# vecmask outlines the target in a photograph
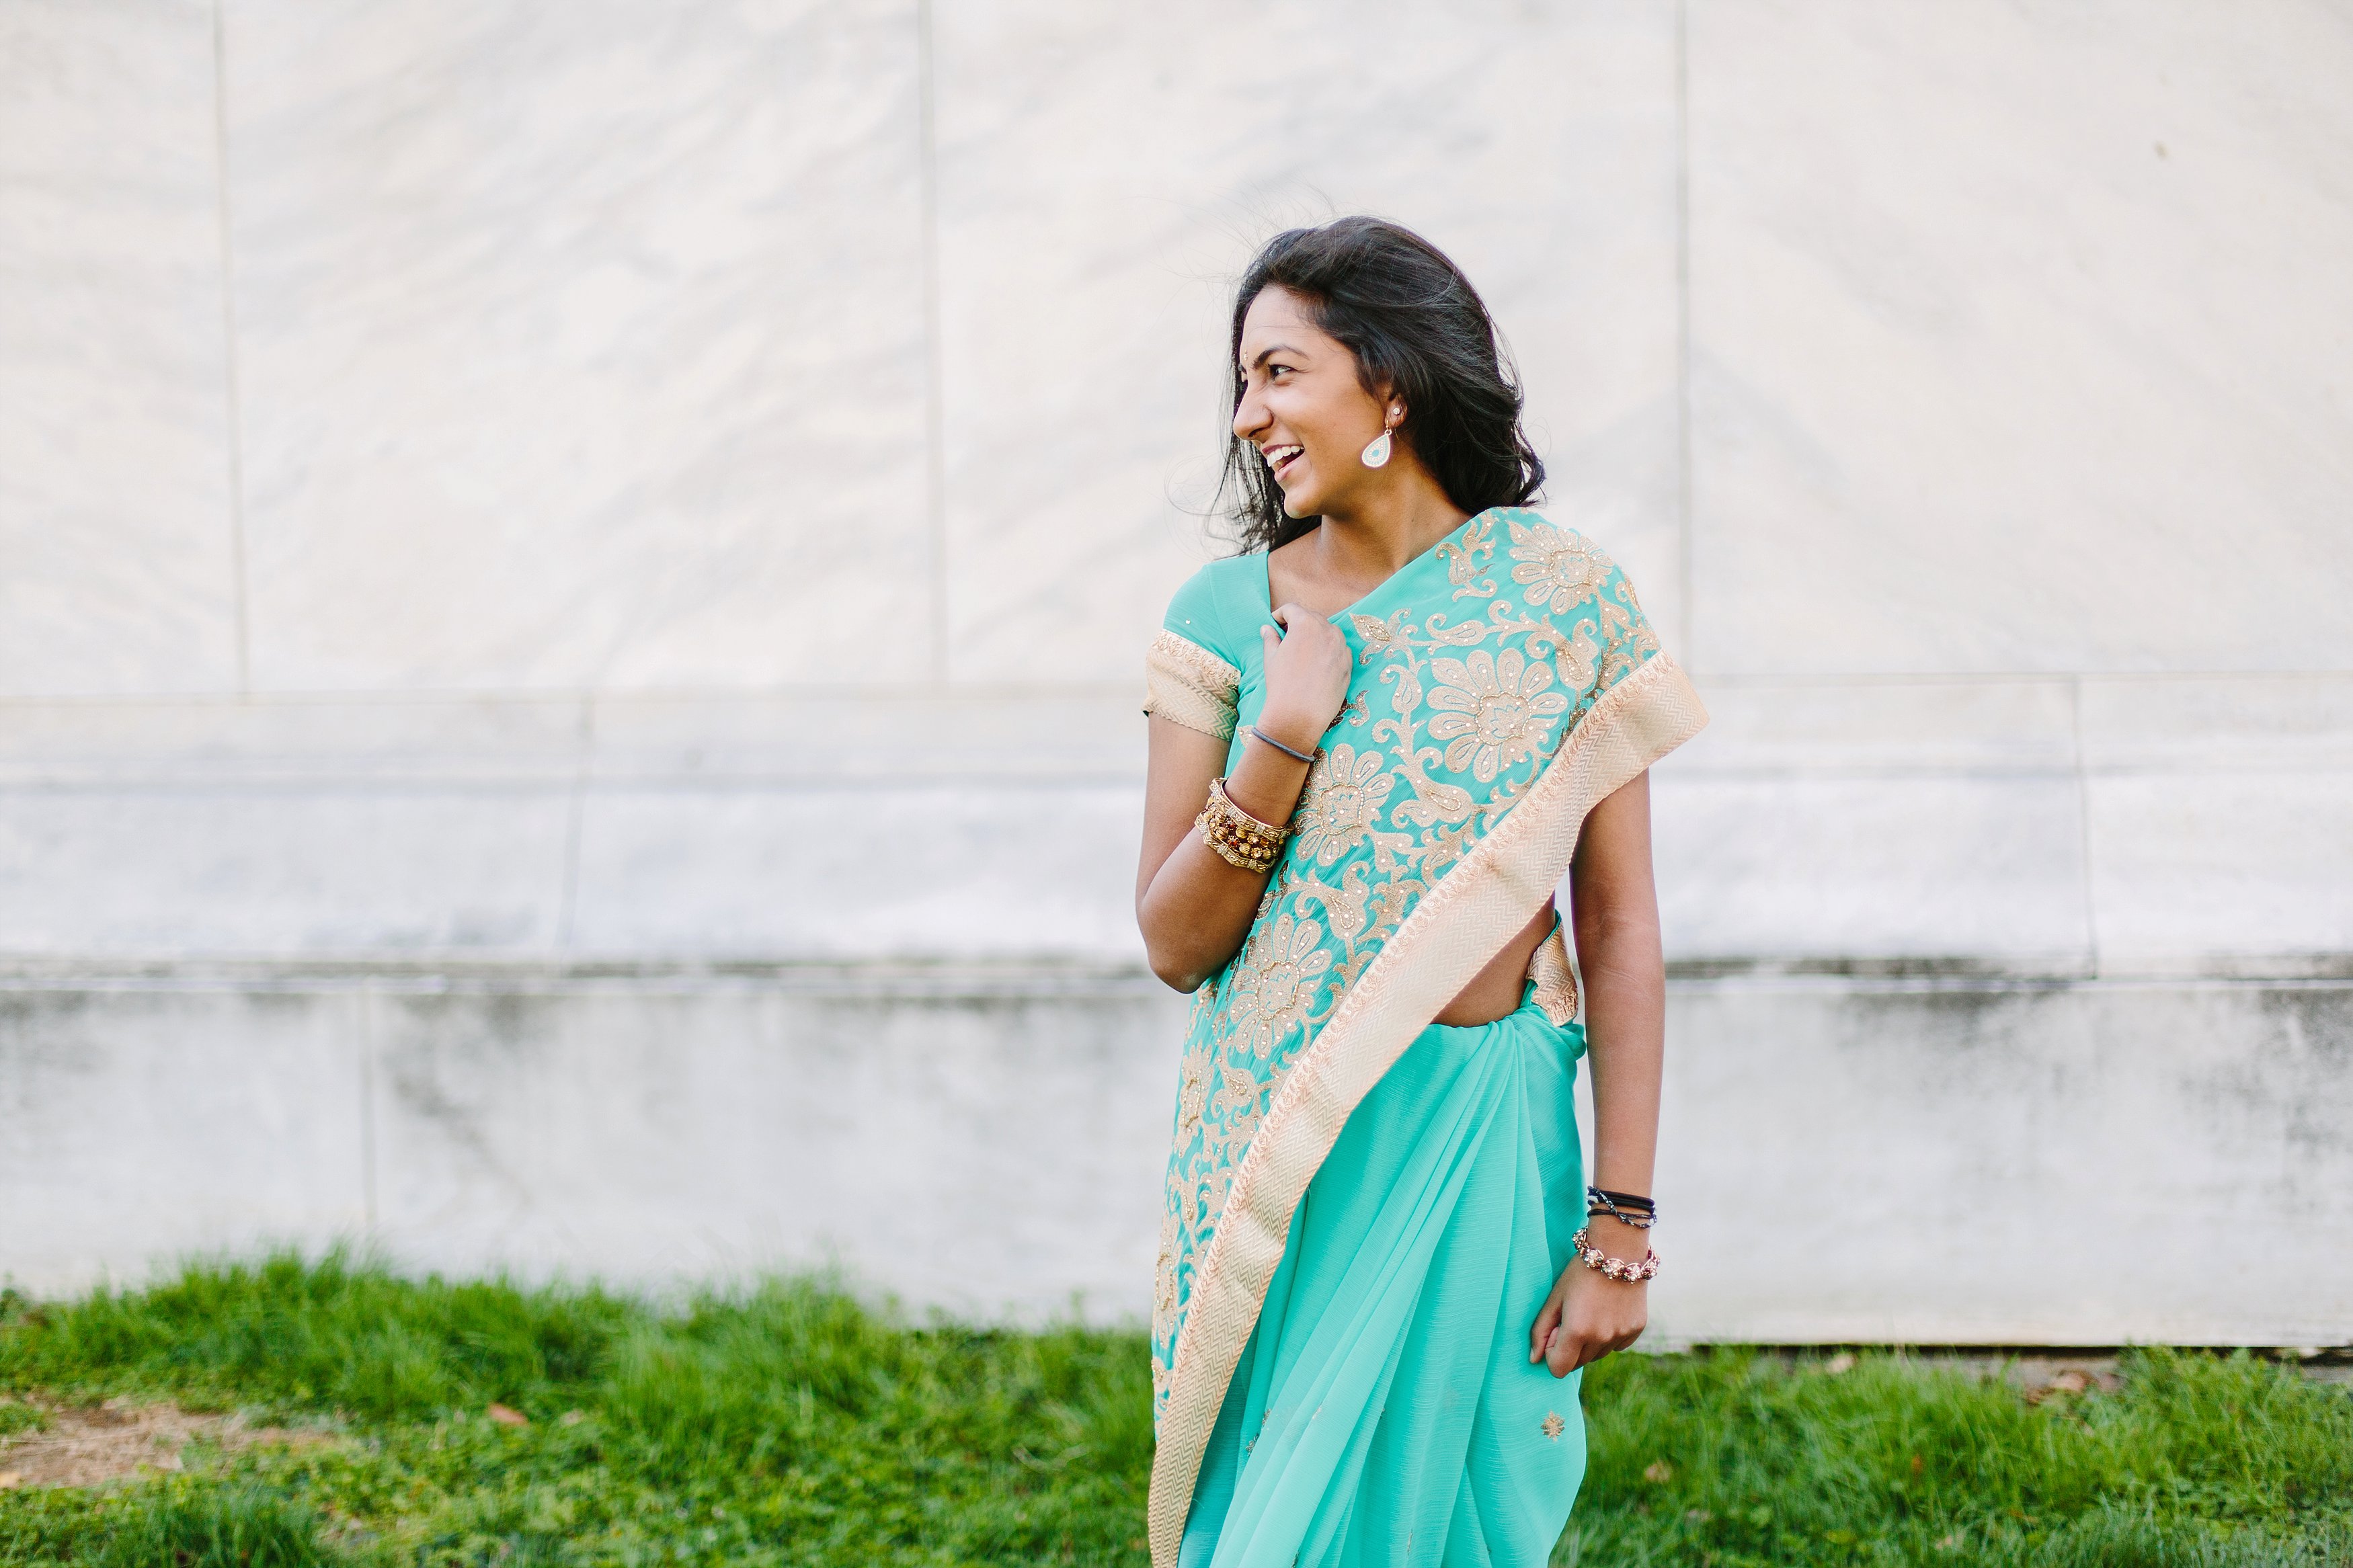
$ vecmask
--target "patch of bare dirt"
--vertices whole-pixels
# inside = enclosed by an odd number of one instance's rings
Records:
[[[0,1490],[24,1487],[86,1487],[139,1475],[174,1472],[184,1468],[183,1448],[201,1437],[227,1451],[264,1445],[300,1447],[334,1440],[331,1434],[247,1425],[242,1415],[190,1415],[169,1402],[140,1405],[116,1399],[96,1406],[74,1407],[26,1399],[44,1418],[44,1428],[0,1439]]]

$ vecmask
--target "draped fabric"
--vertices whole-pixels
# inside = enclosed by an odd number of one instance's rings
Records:
[[[1528,1328],[1570,1254],[1570,1239],[1582,1221],[1582,1170],[1571,1100],[1581,1031],[1555,1023],[1533,999],[1510,1017],[1478,1028],[1427,1027],[1357,1106],[1295,1212],[1287,1246],[1203,1454],[1178,1568],[1309,1564],[1316,1568],[1390,1568],[1399,1563],[1530,1568],[1549,1559],[1585,1472],[1578,1372],[1560,1380],[1527,1358]]]
[[[1408,1342],[1424,1300],[1455,1300],[1478,1271],[1452,1230],[1430,1216],[1535,1178],[1526,1159],[1480,1158],[1515,1101],[1497,1066],[1530,1026],[1560,1034],[1574,1005],[1557,931],[1532,972],[1529,1007],[1482,1031],[1430,1028],[1430,1020],[1535,915],[1567,871],[1586,811],[1702,727],[1706,715],[1687,679],[1661,647],[1621,571],[1590,542],[1523,508],[1482,511],[1334,620],[1355,655],[1349,693],[1307,781],[1286,847],[1240,952],[1196,994],[1179,1071],[1157,1265],[1153,1336],[1155,1452],[1148,1523],[1155,1568],[1174,1568],[1220,1415],[1245,1419],[1252,1380],[1305,1363],[1256,1337],[1281,1269],[1283,1336],[1295,1352],[1320,1331],[1319,1374],[1357,1376]],[[1234,758],[1264,696],[1259,629],[1270,615],[1263,553],[1213,563],[1178,592],[1148,660],[1147,711],[1228,741]],[[1372,1210],[1348,1245],[1411,1252],[1410,1231],[1427,1245],[1410,1291],[1391,1283],[1352,1329],[1318,1308],[1313,1328],[1290,1304],[1297,1283],[1339,1291],[1308,1194],[1354,1114],[1402,1058],[1419,1093],[1377,1099],[1366,1124],[1420,1117],[1454,1091],[1467,1116],[1445,1172],[1354,1144],[1335,1170],[1401,1202]],[[1293,1500],[1277,1513],[1307,1532],[1280,1561],[1345,1562],[1379,1412],[1357,1401],[1360,1456],[1277,1400],[1261,1404],[1248,1458],[1208,1478],[1227,1508],[1267,1485]],[[1535,1259],[1558,1239],[1519,1235],[1551,1197],[1488,1205],[1496,1256]],[[1277,1560],[1239,1534],[1217,1545],[1217,1563]],[[1557,1443],[1549,1418],[1506,1440]],[[1456,1463],[1510,1468],[1472,1445]],[[1449,1042],[1484,1062],[1445,1066]],[[1302,1488],[1335,1494],[1312,1507],[1297,1501]]]

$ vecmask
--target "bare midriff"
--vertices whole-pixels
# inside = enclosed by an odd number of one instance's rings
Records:
[[[1551,900],[1431,1021],[1450,1026],[1472,1026],[1493,1022],[1513,1013],[1520,1005],[1530,961],[1551,930],[1556,919],[1555,902]]]

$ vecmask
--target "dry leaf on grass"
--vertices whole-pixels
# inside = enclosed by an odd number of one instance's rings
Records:
[[[2113,1371],[2096,1365],[2087,1366],[2063,1366],[2050,1370],[2037,1383],[2031,1373],[2022,1395],[2028,1403],[2037,1405],[2056,1394],[2080,1394],[2095,1389],[2102,1392],[2114,1392],[2121,1386],[2121,1381]]]

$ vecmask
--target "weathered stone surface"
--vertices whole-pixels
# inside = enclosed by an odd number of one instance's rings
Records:
[[[1134,916],[1135,837],[1143,795],[1132,783],[1071,787],[1042,781],[967,781],[913,786],[596,787],[584,801],[577,910],[569,944],[583,952],[849,957],[1068,955],[1140,962],[1143,952]]]
[[[1678,986],[1672,1003],[1659,1196],[1673,1215],[1673,1265],[1655,1288],[1660,1334],[1681,1340],[2337,1344],[2353,1334],[2353,1248],[2329,1243],[2353,1226],[2353,984],[2167,982],[2023,984],[1823,981],[1729,981]],[[2217,1267],[2217,1238],[2228,1237],[2229,1267]]]
[[[2085,682],[2083,701],[2086,807],[2098,947],[2103,969],[2187,968],[2214,955],[2353,952],[2353,677],[2306,676]]]
[[[0,1107],[30,1135],[0,1147],[0,1269],[43,1291],[130,1277],[189,1247],[368,1234],[410,1265],[655,1283],[838,1262],[861,1287],[965,1313],[1140,1318],[1146,1309],[1182,1001],[1129,971],[1028,966],[681,969],[148,967],[93,989],[18,967],[0,996]],[[1673,984],[1660,1198],[1672,1217],[1655,1325],[1662,1340],[2329,1343],[2353,1339],[2353,1251],[2314,1243],[2345,1231],[2353,1156],[2353,982],[2005,982],[1731,977]],[[2234,1271],[2208,1268],[2214,1236],[2237,1237]]]
[[[1708,681],[1709,729],[1656,769],[1654,843],[1669,952],[1682,959],[1976,956],[2063,972],[2090,972],[2090,931],[2072,690],[2062,681]]]
[[[566,792],[525,786],[438,784],[360,791],[323,787],[256,787],[153,792],[121,787],[33,790],[9,794],[0,821],[0,952],[49,953],[250,953],[417,949],[548,950],[560,932],[568,815]]]
[[[797,983],[378,996],[382,1237],[397,1255],[446,1268],[474,1269],[496,1257],[533,1271],[596,1272],[630,1279],[737,1276],[765,1268],[836,1264],[864,1286],[971,1315],[1047,1314],[1079,1305],[1097,1319],[1135,1315],[1147,1297],[1158,1225],[1153,1195],[1162,1163],[1181,1001],[1146,980],[1045,976],[1039,988],[906,975]]]
[[[190,1253],[301,1244],[364,1234],[368,1221],[368,1100],[354,996],[350,992],[289,992],[272,984],[142,983],[134,978],[92,985],[85,970],[64,984],[16,973],[0,987],[0,1276],[38,1290],[79,1290],[108,1279],[130,1284]]]
[[[2347,967],[2353,930],[2353,641],[2345,340],[2353,331],[2347,32],[2316,7],[1947,8],[1897,23],[1868,4],[1453,7],[1362,20],[1339,5],[1086,12],[1051,4],[593,6],[23,1],[0,16],[0,1271],[58,1290],[197,1247],[368,1231],[415,1262],[658,1278],[839,1258],[869,1284],[965,1310],[1142,1310],[1178,1005],[1140,978],[1130,901],[1144,753],[1138,656],[1174,584],[1201,558],[1230,276],[1266,231],[1361,206],[1419,226],[1467,265],[1518,352],[1557,515],[1619,554],[1717,716],[1654,780],[1675,1063],[1662,1180],[1677,1217],[1660,1327],[1676,1337],[2346,1339]],[[2274,1272],[2227,1282],[2183,1249],[2221,1233]],[[2002,1265],[2051,1258],[2051,1193],[2076,1220],[2047,1277]]]

